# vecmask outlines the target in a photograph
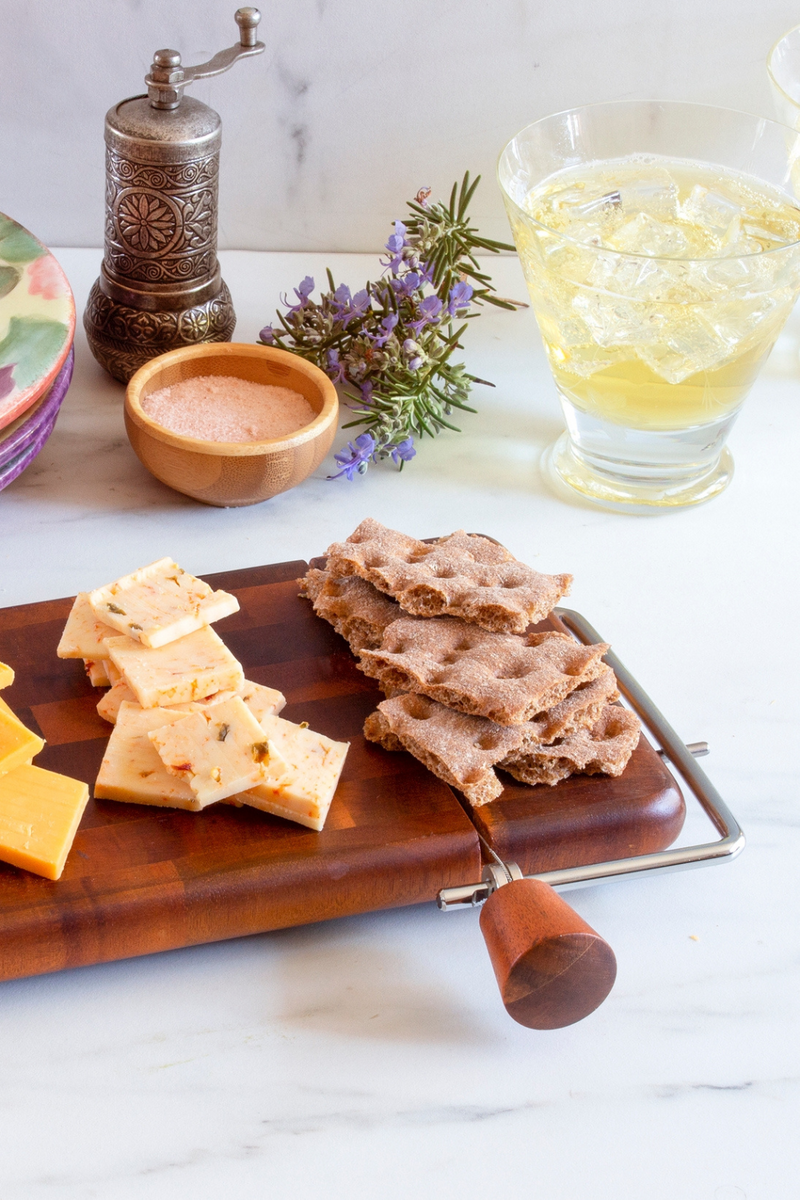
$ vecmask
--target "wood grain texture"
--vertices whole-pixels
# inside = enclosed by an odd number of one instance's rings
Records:
[[[352,746],[324,831],[319,834],[255,810],[213,806],[199,814],[90,800],[61,880],[56,884],[0,863],[0,978],[13,978],[434,899],[440,888],[478,881],[482,870],[476,826],[500,855],[518,862],[524,871],[579,864],[664,847],[676,837],[683,819],[683,800],[668,770],[650,747],[641,746],[621,780],[577,776],[552,788],[510,784],[498,802],[474,811],[405,753],[390,753],[362,739],[362,722],[382,697],[374,682],[360,673],[346,645],[296,592],[306,563],[292,562],[208,576],[210,585],[236,593],[242,609],[215,626],[252,680],[283,690],[289,702],[284,715]],[[79,661],[58,660],[55,650],[72,602],[70,598],[0,610],[0,659],[16,668],[15,684],[3,694],[24,722],[48,740],[37,764],[94,783],[109,730],[94,709],[101,692],[90,686]]]
[[[610,992],[616,977],[616,959],[609,945],[560,898],[552,888],[538,880],[520,879],[502,886],[489,897],[481,912],[480,923],[505,1007],[514,1020],[528,1028],[549,1029],[560,1028],[577,1022],[595,1010]]]
[[[91,799],[60,881],[55,884],[0,862],[0,978],[7,979],[122,958],[373,910],[433,900],[441,886],[468,882],[480,876],[479,843],[473,827],[450,790],[406,756],[389,755],[364,741],[360,727],[379,697],[355,666],[339,639],[298,596],[296,580],[307,569],[304,562],[213,575],[209,582],[239,595],[241,611],[215,626],[253,680],[281,688],[287,696],[286,716],[352,745],[325,829],[319,834],[255,810],[215,806],[196,814]],[[101,692],[90,687],[79,661],[60,661],[54,652],[72,601],[68,599],[0,611],[0,661],[10,661],[18,672],[14,685],[3,694],[22,720],[49,739],[37,765],[94,782],[110,729],[93,710]]]

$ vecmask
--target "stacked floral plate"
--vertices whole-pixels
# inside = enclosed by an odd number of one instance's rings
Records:
[[[44,245],[12,219],[0,214],[0,491],[13,481],[38,454],[52,431],[59,409],[68,389],[72,373],[75,308],[71,290],[62,269]]]

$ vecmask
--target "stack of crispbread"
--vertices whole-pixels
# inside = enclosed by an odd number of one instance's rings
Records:
[[[477,807],[498,797],[503,789],[497,766],[526,784],[553,784],[573,773],[620,775],[640,737],[637,717],[613,702],[619,698],[614,673],[602,660],[608,645],[584,646],[560,631],[527,633],[528,626],[546,618],[571,585],[570,575],[546,576],[524,565],[492,540],[460,531],[430,545],[366,519],[346,541],[328,547],[325,568],[311,568],[301,583],[315,610],[348,641],[362,671],[376,679],[387,697],[365,723],[365,737],[391,750],[406,749]]]

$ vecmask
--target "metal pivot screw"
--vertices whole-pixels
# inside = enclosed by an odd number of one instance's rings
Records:
[[[170,49],[159,50],[155,54],[149,75],[145,78],[151,105],[158,109],[176,109],[180,103],[183,88],[196,80],[208,78],[226,71],[240,58],[262,53],[265,45],[257,40],[257,27],[262,18],[258,8],[247,7],[236,10],[235,19],[240,31],[239,43],[214,55],[208,62],[187,68],[181,67],[181,56],[177,51]]]

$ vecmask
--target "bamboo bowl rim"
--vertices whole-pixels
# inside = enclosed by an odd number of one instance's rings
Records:
[[[205,343],[194,346],[182,347],[158,356],[145,364],[133,375],[126,388],[125,409],[131,420],[155,439],[173,447],[200,454],[222,457],[237,457],[269,455],[290,450],[316,438],[334,422],[338,414],[338,397],[334,385],[321,369],[297,355],[279,348],[255,343]],[[272,439],[254,442],[223,442],[198,439],[172,431],[154,421],[142,408],[141,399],[150,389],[147,385],[168,367],[184,362],[200,363],[208,359],[226,360],[239,357],[281,363],[305,379],[312,390],[322,397],[322,408],[314,420],[293,433]],[[290,379],[274,385],[292,388]],[[233,360],[229,375],[237,376]],[[202,369],[194,374],[201,375]]]

